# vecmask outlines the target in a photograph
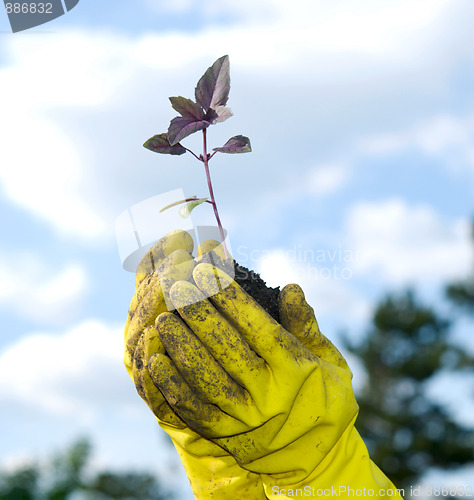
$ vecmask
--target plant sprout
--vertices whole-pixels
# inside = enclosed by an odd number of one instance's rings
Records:
[[[144,143],[145,148],[158,153],[174,155],[181,155],[189,152],[198,160],[203,163],[209,190],[209,196],[201,198],[194,196],[173,203],[165,207],[161,211],[168,209],[179,204],[184,204],[179,211],[181,217],[188,217],[193,209],[204,203],[208,203],[212,205],[222,240],[225,257],[229,257],[225,243],[224,231],[220,220],[210,175],[209,162],[217,152],[224,153],[245,153],[251,151],[250,141],[247,137],[240,135],[232,137],[221,147],[214,148],[212,153],[208,153],[207,138],[207,128],[211,125],[224,121],[231,117],[233,113],[226,105],[228,100],[230,89],[230,70],[229,57],[225,55],[217,60],[204,74],[200,79],[195,89],[195,102],[185,97],[169,97],[172,107],[181,115],[171,120],[167,133],[163,133],[153,136]],[[199,156],[189,149],[183,146],[180,141],[197,131],[202,131],[203,145],[203,151]]]

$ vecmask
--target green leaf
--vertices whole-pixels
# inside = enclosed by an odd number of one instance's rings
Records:
[[[183,206],[179,211],[179,215],[184,218],[188,218],[192,211],[192,210],[201,204],[207,201],[210,198],[200,198],[202,199],[197,199],[190,202]]]
[[[188,198],[174,202],[166,206],[160,210],[160,213],[176,205],[188,202],[193,199],[197,200],[197,197],[195,196]]]
[[[165,154],[176,155],[181,155],[186,153],[186,149],[178,143],[171,145],[168,139],[168,135],[166,133],[162,133],[154,136],[147,140],[143,145],[146,148],[154,152]]]
[[[249,138],[241,135],[237,135],[228,140],[224,146],[217,148],[213,148],[213,150],[218,152],[225,153],[230,153],[230,154],[251,152],[251,146]]]
[[[183,139],[199,130],[206,128],[211,124],[207,121],[203,120],[197,121],[193,118],[189,117],[177,117],[170,121],[170,125],[168,131],[168,139],[171,145],[174,145],[178,143]]]
[[[214,109],[218,106],[225,106],[229,97],[230,87],[230,68],[229,57],[225,55],[214,62],[214,63],[203,75],[196,86],[195,93],[196,102],[207,112],[210,108]]]
[[[176,97],[170,97],[169,99],[173,108],[177,111],[184,117],[193,118],[198,121],[202,120],[204,117],[204,113],[202,108],[198,104],[191,100],[180,96]]]

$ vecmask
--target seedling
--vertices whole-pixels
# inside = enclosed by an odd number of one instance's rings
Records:
[[[144,143],[145,148],[158,153],[174,155],[181,155],[189,152],[198,160],[203,163],[209,190],[209,196],[200,198],[193,196],[173,203],[165,207],[161,211],[168,209],[179,204],[184,204],[179,211],[181,217],[188,217],[195,208],[204,203],[208,203],[212,205],[222,241],[225,255],[229,257],[225,242],[224,232],[219,215],[210,175],[209,162],[217,152],[233,154],[251,152],[250,140],[246,137],[241,135],[233,136],[221,147],[213,148],[213,153],[208,153],[207,138],[207,128],[211,125],[225,121],[233,115],[232,111],[226,106],[230,90],[230,70],[229,57],[225,55],[213,63],[199,80],[195,89],[195,102],[190,99],[182,97],[169,97],[172,107],[181,115],[171,120],[167,133],[163,133],[153,136]],[[189,149],[182,145],[180,141],[197,131],[202,131],[203,145],[203,151],[199,156]]]

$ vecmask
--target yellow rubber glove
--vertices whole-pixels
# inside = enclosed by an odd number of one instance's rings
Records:
[[[167,354],[157,353],[149,360],[150,375],[176,413],[195,430],[232,454],[240,465],[248,470],[261,475],[267,498],[295,497],[297,489],[309,496],[329,496],[337,493],[339,497],[368,496],[395,496],[395,487],[370,460],[365,445],[353,426],[359,409],[351,387],[352,375],[345,361],[334,346],[320,333],[312,310],[306,303],[301,289],[295,285],[283,288],[280,299],[281,325],[272,318],[227,275],[209,264],[199,264],[192,274],[199,289],[188,281],[177,282],[170,288],[170,297],[184,321],[174,314],[164,313],[157,318],[156,327]]]
[[[183,231],[174,231],[163,238],[146,254],[139,265],[136,282],[137,286],[136,292],[131,302],[125,330],[125,355],[124,359],[127,370],[135,384],[137,391],[153,412],[162,428],[169,434],[180,456],[196,498],[201,499],[253,499],[257,500],[266,498],[260,476],[241,468],[230,454],[214,443],[202,437],[188,427],[173,411],[151,379],[148,372],[147,361],[152,354],[165,352],[162,344],[157,335],[154,323],[157,316],[168,309],[167,300],[167,290],[177,280],[190,278],[194,267],[194,261],[191,255],[193,248],[193,241],[189,234]],[[204,242],[198,250],[198,255],[213,249],[219,256],[218,242]]]

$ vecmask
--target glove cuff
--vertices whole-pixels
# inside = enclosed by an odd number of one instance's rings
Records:
[[[179,454],[189,480],[191,487],[196,499],[201,500],[207,500],[211,498],[218,500],[237,500],[235,499],[267,500],[260,475],[249,472],[238,466],[232,456],[228,455],[220,457],[198,457],[185,452],[180,446],[175,443],[176,448]]]
[[[294,484],[289,484],[285,481],[280,481],[272,475],[261,475],[267,498],[272,499],[292,498],[298,495],[321,497],[336,497],[340,498],[369,497],[377,498],[388,497],[402,498],[404,492],[395,488],[393,484],[370,459],[367,448],[358,432],[354,427],[355,417],[336,444],[324,459],[304,481]],[[297,489],[301,490],[296,494]]]
[[[242,468],[238,465],[234,458],[214,443],[198,435],[186,428],[180,429],[161,421],[157,419],[160,425],[170,437],[179,455],[196,499],[201,500],[213,499],[218,500],[235,500],[239,499],[260,500],[266,500],[265,493],[260,475],[253,473]]]

